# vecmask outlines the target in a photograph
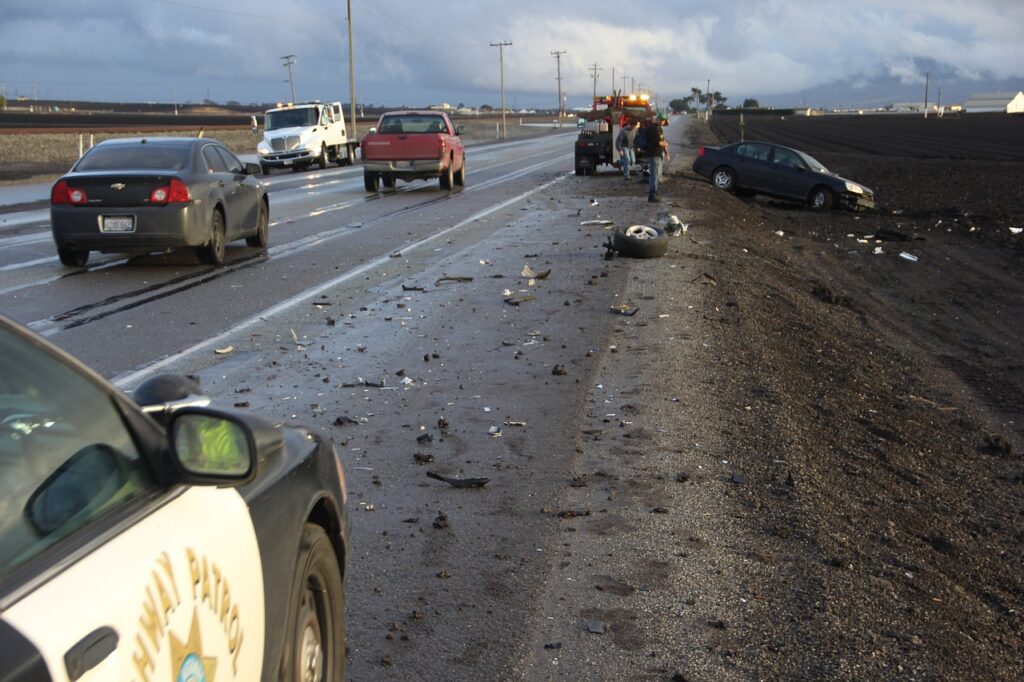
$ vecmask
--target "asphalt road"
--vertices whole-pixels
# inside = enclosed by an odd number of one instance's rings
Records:
[[[466,188],[448,194],[432,183],[399,184],[398,191],[366,195],[359,167],[270,176],[271,247],[265,256],[239,242],[229,245],[227,266],[213,270],[185,252],[135,258],[95,254],[85,270],[64,269],[57,260],[45,221],[23,223],[0,234],[0,309],[68,350],[127,390],[158,371],[196,374],[216,403],[320,427],[342,447],[349,482],[353,545],[347,573],[348,670],[350,679],[561,679],[560,659],[589,679],[623,679],[642,652],[633,634],[619,650],[608,649],[615,618],[565,601],[597,573],[612,573],[604,554],[631,524],[608,516],[578,520],[594,557],[572,564],[563,534],[577,530],[567,492],[584,451],[581,430],[615,420],[625,389],[598,377],[614,359],[634,368],[632,358],[615,354],[621,318],[610,313],[636,266],[627,260],[603,261],[606,226],[580,224],[613,215],[618,222],[656,219],[643,187],[608,208],[592,201],[593,180],[572,175],[572,133],[470,149]],[[482,489],[457,489],[425,476],[428,470],[447,476],[490,478]],[[583,491],[601,501],[604,487]],[[523,275],[526,265],[541,273],[544,277]],[[669,137],[681,140],[682,124]]]

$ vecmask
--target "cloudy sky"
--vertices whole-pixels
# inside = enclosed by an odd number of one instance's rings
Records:
[[[597,64],[599,93],[615,88],[644,86],[665,101],[708,83],[736,104],[749,97],[777,105],[859,106],[923,98],[925,70],[948,103],[976,91],[1024,87],[1024,2],[1017,0],[735,0],[727,3],[681,0],[629,4],[554,0],[473,0],[458,3],[423,0],[352,0],[357,99],[366,103],[419,105],[442,102],[498,105],[499,51],[491,42],[512,41],[504,50],[505,96],[510,107],[557,107],[556,51],[565,51],[561,58],[562,85],[571,107],[587,103],[594,87],[590,67]],[[4,0],[0,14],[0,86],[7,96],[118,101],[214,101],[271,102],[290,98],[282,55],[295,54],[294,79],[298,99],[348,99],[347,0]]]

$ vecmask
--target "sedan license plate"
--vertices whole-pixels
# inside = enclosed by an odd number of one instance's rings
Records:
[[[292,164],[292,160],[290,159],[285,159],[283,160],[282,161],[283,165],[287,166]]]
[[[134,216],[102,216],[101,221],[101,231],[109,233],[127,233],[134,232],[135,228]]]

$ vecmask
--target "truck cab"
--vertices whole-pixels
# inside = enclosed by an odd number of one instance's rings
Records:
[[[297,171],[307,168],[315,163],[322,169],[326,169],[329,163],[340,165],[351,165],[359,141],[349,140],[341,102],[324,103],[314,101],[295,104],[280,104],[264,113],[264,135],[257,147],[260,166],[265,176],[273,168],[290,168]]]

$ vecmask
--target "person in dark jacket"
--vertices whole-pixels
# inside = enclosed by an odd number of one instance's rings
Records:
[[[637,132],[637,126],[635,121],[627,120],[621,129],[616,139],[616,147],[620,154],[620,165],[625,179],[629,179],[632,166],[635,162],[634,149],[634,145]]]
[[[660,113],[655,121],[648,127],[645,137],[646,141],[645,154],[648,158],[649,176],[649,185],[648,202],[659,202],[658,189],[664,163],[670,159],[668,144],[664,136],[663,127],[668,125],[668,116],[664,113]]]

